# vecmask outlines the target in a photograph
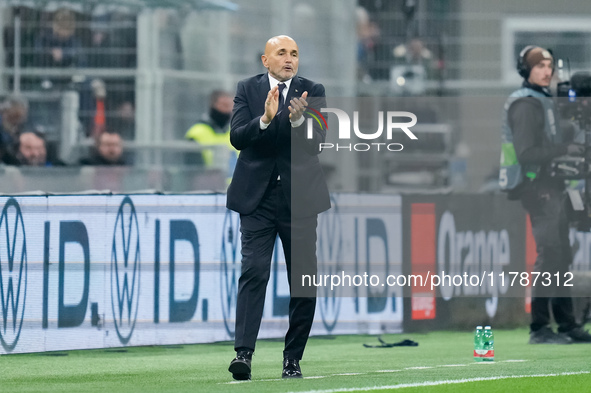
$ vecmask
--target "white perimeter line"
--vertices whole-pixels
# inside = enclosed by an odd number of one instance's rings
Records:
[[[296,393],[325,393],[348,392],[354,392],[367,391],[391,389],[398,389],[410,387],[416,387],[433,386],[451,384],[456,384],[472,382],[486,381],[508,379],[514,379],[538,377],[548,377],[561,376],[585,374],[589,374],[589,371],[580,371],[578,372],[567,372],[556,374],[541,374],[523,375],[507,376],[487,377],[452,380],[429,381],[427,382],[392,385],[355,388],[348,388],[321,390],[316,390],[300,392],[293,392]]]
[[[363,375],[366,373],[340,373],[338,374],[331,374],[334,376],[346,376],[359,375]]]
[[[456,367],[469,366],[466,364],[452,364],[450,365],[425,366],[411,367],[403,369],[405,370],[416,370],[429,369],[439,367]],[[361,375],[367,375],[373,372],[368,372],[366,373],[349,373],[335,374],[320,376],[314,376],[304,377],[304,379],[319,379],[334,376]],[[237,384],[242,383],[261,382],[276,381],[280,381],[283,379],[262,379],[253,381],[249,380],[245,380],[225,382],[219,383],[217,384]],[[374,373],[385,373],[400,372],[403,370],[378,370]],[[505,362],[525,362],[528,360],[504,360],[498,361],[496,363]],[[478,362],[479,363],[469,363],[472,364],[484,364],[485,362]],[[494,364],[495,362],[487,362],[485,364]]]

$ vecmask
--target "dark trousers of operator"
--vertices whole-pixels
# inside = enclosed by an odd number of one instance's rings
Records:
[[[531,313],[532,319],[530,330],[535,331],[550,324],[550,308],[558,327],[559,332],[569,331],[577,326],[574,316],[572,298],[569,288],[562,286],[565,278],[564,273],[568,271],[572,260],[572,252],[569,240],[569,231],[567,211],[567,195],[561,187],[540,185],[533,183],[521,197],[522,205],[530,215],[533,234],[536,243],[537,257],[533,271],[538,272],[547,272],[551,274],[552,286],[537,285],[532,288]],[[560,285],[556,286],[557,282],[555,272],[560,275]],[[542,282],[544,275],[539,275],[538,284]]]
[[[314,316],[316,301],[315,292],[309,297],[295,297],[292,282],[292,266],[299,272],[303,263],[307,274],[315,274],[316,264],[316,236],[317,216],[292,219],[290,209],[279,181],[271,181],[261,202],[252,214],[241,216],[242,267],[238,290],[236,311],[235,350],[248,349],[254,351],[263,313],[266,288],[270,276],[271,260],[277,234],[282,242],[285,255],[291,296],[289,304],[289,326],[285,339],[284,358],[301,360],[309,336]]]

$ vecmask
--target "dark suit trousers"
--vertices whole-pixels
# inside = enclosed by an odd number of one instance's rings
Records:
[[[242,266],[238,289],[235,337],[235,349],[247,348],[254,350],[262,318],[267,284],[270,276],[271,259],[277,234],[282,241],[286,260],[291,297],[289,305],[289,326],[285,339],[284,357],[301,360],[311,328],[316,305],[315,288],[312,296],[304,297],[293,296],[294,289],[291,281],[292,265],[305,264],[307,273],[315,274],[316,265],[316,237],[317,215],[310,217],[293,219],[280,182],[271,181],[259,205],[251,215],[241,215]],[[300,265],[294,270],[301,271]],[[315,272],[309,271],[312,265]]]
[[[537,257],[533,271],[543,273],[550,273],[553,281],[549,286],[540,285],[542,277],[538,280],[538,285],[532,288],[531,312],[532,322],[530,326],[531,331],[536,331],[551,323],[550,308],[560,332],[568,331],[576,327],[570,288],[556,285],[555,273],[559,273],[562,282],[572,260],[572,253],[569,238],[569,229],[566,208],[566,195],[561,188],[537,186],[532,185],[531,190],[524,192],[521,199],[522,205],[530,215],[533,235],[536,241]]]

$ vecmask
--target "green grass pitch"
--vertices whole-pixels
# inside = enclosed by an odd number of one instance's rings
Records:
[[[491,363],[475,363],[472,358],[472,332],[435,332],[424,334],[385,335],[384,341],[392,342],[408,338],[418,341],[419,347],[363,348],[362,343],[377,344],[377,338],[370,336],[312,337],[309,342],[301,367],[306,378],[302,380],[280,380],[283,343],[278,340],[260,340],[253,361],[253,381],[234,383],[227,367],[234,354],[231,343],[224,343],[162,347],[130,347],[124,352],[117,349],[103,350],[72,351],[68,353],[8,355],[0,356],[0,392],[241,392],[349,392],[364,391],[387,392],[464,392],[485,391],[489,393],[514,391],[523,392],[578,392],[591,391],[591,344],[553,345],[527,345],[528,333],[525,329],[512,330],[495,330],[495,361]]]

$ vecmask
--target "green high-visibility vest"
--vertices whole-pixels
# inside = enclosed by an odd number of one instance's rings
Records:
[[[230,133],[229,129],[223,133],[216,133],[213,127],[206,123],[197,123],[190,128],[185,135],[185,138],[193,140],[203,146],[226,146],[233,151],[235,150],[230,141]],[[210,149],[203,149],[202,154],[203,160],[206,167],[210,167],[213,163],[214,157],[214,151]]]
[[[518,162],[515,149],[513,143],[513,133],[509,125],[508,116],[508,110],[515,100],[525,97],[536,97],[541,103],[545,114],[544,131],[551,143],[559,144],[563,142],[563,137],[558,122],[554,105],[552,98],[547,96],[542,93],[527,87],[522,87],[511,94],[505,103],[503,113],[502,136],[500,164],[499,183],[501,190],[509,191],[515,188],[524,181],[525,178],[535,179],[539,173],[540,169],[540,165],[522,165]]]

